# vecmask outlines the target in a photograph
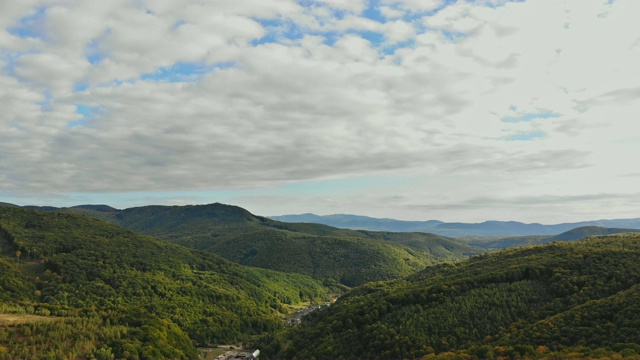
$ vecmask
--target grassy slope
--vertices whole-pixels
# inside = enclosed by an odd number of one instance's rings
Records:
[[[47,340],[47,331],[54,331],[48,335],[55,339],[55,326],[41,326],[38,335],[43,344],[35,346],[26,341],[33,333],[31,328],[9,329],[15,336],[0,336],[0,346],[15,352],[13,356],[29,357],[33,354],[52,352],[87,356],[103,348],[122,357],[125,351],[153,358],[173,358],[192,357],[195,353],[194,343],[216,343],[246,340],[253,336],[282,327],[281,314],[286,305],[327,297],[327,290],[315,280],[298,274],[286,274],[267,270],[243,267],[210,253],[196,251],[136,233],[102,221],[72,214],[48,213],[0,206],[0,310],[6,312],[53,315],[63,318],[70,324],[63,328],[84,348],[72,349]],[[5,355],[0,347],[0,360]]]
[[[638,306],[640,274],[640,235],[620,235],[604,238],[502,251],[472,258],[455,265],[442,265],[431,267],[420,273],[401,280],[368,284],[357,288],[343,297],[331,308],[311,315],[301,326],[265,340],[261,344],[265,358],[335,358],[339,356],[363,358],[396,358],[447,357],[449,352],[456,352],[470,358],[489,358],[500,355],[512,357],[527,356],[557,356],[557,352],[574,352],[581,356],[620,351],[630,354],[640,350],[640,312]]]

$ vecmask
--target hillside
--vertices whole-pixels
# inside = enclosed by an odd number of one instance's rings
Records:
[[[265,358],[310,358],[423,359],[490,359],[501,356],[512,358],[573,358],[631,356],[640,352],[640,234],[621,234],[573,242],[560,242],[542,246],[506,250],[474,257],[454,265],[438,265],[400,280],[367,284],[351,291],[330,308],[309,315],[301,325],[265,339],[260,343]]]
[[[408,221],[343,214],[337,215],[327,215],[321,216],[313,214],[301,214],[299,215],[292,215],[272,216],[271,218],[278,221],[318,223],[342,228],[378,231],[405,232],[423,232],[452,237],[475,236],[545,236],[556,235],[578,227],[591,226],[610,228],[617,228],[640,229],[640,218],[630,219],[599,220],[547,225],[536,223],[525,223],[514,221],[487,221],[479,223],[471,223],[453,222],[449,223],[436,220],[420,221]]]
[[[423,269],[428,265],[440,262],[435,256],[419,251],[397,246],[385,241],[356,237],[341,237],[317,236],[274,230],[266,230],[258,232],[243,234],[225,239],[207,249],[235,262],[253,266],[303,274],[320,279],[333,279],[347,286],[354,286],[372,281],[387,280],[409,275]]]
[[[636,229],[605,228],[601,227],[593,226],[587,226],[583,227],[576,228],[558,235],[546,238],[543,243],[546,243],[554,241],[571,241],[580,240],[591,236],[606,235],[610,235],[614,234],[625,233],[640,232],[640,230]]]
[[[83,205],[75,207],[49,210],[82,214],[114,223],[135,231],[150,235],[192,248],[213,252],[237,263],[281,271],[294,272],[322,279],[337,281],[347,286],[361,285],[367,282],[399,278],[421,270],[428,265],[465,258],[484,251],[458,240],[431,234],[405,233],[389,233],[341,229],[320,224],[302,223],[285,223],[254,215],[239,207],[215,203],[207,205],[181,206],[148,206],[117,210],[101,205]]]
[[[472,246],[461,240],[428,233],[412,232],[377,232],[362,230],[359,233],[367,237],[388,241],[400,245],[427,252],[441,260],[460,260],[461,258],[480,254],[484,252],[478,247]]]
[[[13,204],[4,202],[0,202],[0,206],[11,207],[20,207],[17,205]]]
[[[274,220],[293,223],[314,223],[323,224],[340,228],[375,231],[392,232],[430,232],[443,222],[438,220],[422,221],[405,221],[386,218],[377,218],[347,214],[321,215],[307,213],[305,214],[273,216],[268,217]]]
[[[0,359],[29,358],[47,358],[73,359],[82,357],[170,359],[195,358],[195,344],[210,344],[247,341],[250,337],[283,328],[282,317],[287,305],[328,298],[327,289],[315,280],[302,276],[240,266],[210,253],[191,250],[171,243],[135,233],[112,224],[78,215],[35,211],[9,207],[0,208],[0,314],[14,314],[12,322],[0,316]]]
[[[503,249],[519,246],[542,244],[546,244],[555,241],[572,241],[584,239],[590,236],[605,235],[632,232],[640,232],[640,230],[636,229],[605,228],[594,226],[585,226],[570,230],[554,236],[532,236],[510,237],[489,238],[477,237],[464,239],[470,245],[477,247],[484,248],[488,250]]]

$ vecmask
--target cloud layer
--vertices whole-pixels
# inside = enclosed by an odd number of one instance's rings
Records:
[[[107,199],[109,194],[145,193],[158,202],[175,201],[171,192],[194,191],[194,197],[180,197],[177,201],[214,202],[222,194],[257,213],[312,212],[347,212],[400,218],[470,220],[506,218],[515,213],[524,221],[574,220],[578,216],[633,216],[633,210],[619,196],[638,199],[636,155],[640,153],[640,69],[640,33],[635,14],[640,13],[640,3],[634,0],[598,1],[373,1],[142,1],[72,2],[59,0],[6,2],[0,5],[0,154],[0,196],[39,203]],[[310,190],[304,195],[287,193],[288,185],[365,178],[380,179],[375,187],[365,186],[346,195],[337,187],[324,195]],[[403,179],[402,185],[385,186],[388,178]],[[250,195],[236,196],[238,189],[255,189]]]

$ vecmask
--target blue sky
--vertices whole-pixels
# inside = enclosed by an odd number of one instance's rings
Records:
[[[70,206],[82,203],[102,203],[120,208],[153,204],[193,204],[224,202],[239,205],[259,215],[348,213],[401,219],[459,221],[514,220],[543,223],[637,216],[633,203],[639,199],[634,154],[640,152],[637,102],[640,54],[640,31],[635,20],[640,4],[634,0],[566,2],[543,0],[512,1],[396,0],[358,1],[292,1],[182,2],[88,3],[55,1],[45,3],[26,1],[9,3],[0,15],[0,96],[4,105],[0,120],[0,150],[5,159],[0,166],[0,201],[24,204]]]

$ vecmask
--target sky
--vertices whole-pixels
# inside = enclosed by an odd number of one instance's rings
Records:
[[[23,205],[107,204],[120,209],[148,204],[181,205],[219,202],[241,206],[258,215],[300,214],[352,214],[400,219],[473,222],[507,220],[550,224],[585,220],[640,217],[640,22],[640,1],[634,0],[457,0],[348,0],[120,1],[24,0],[0,2],[0,201]]]

